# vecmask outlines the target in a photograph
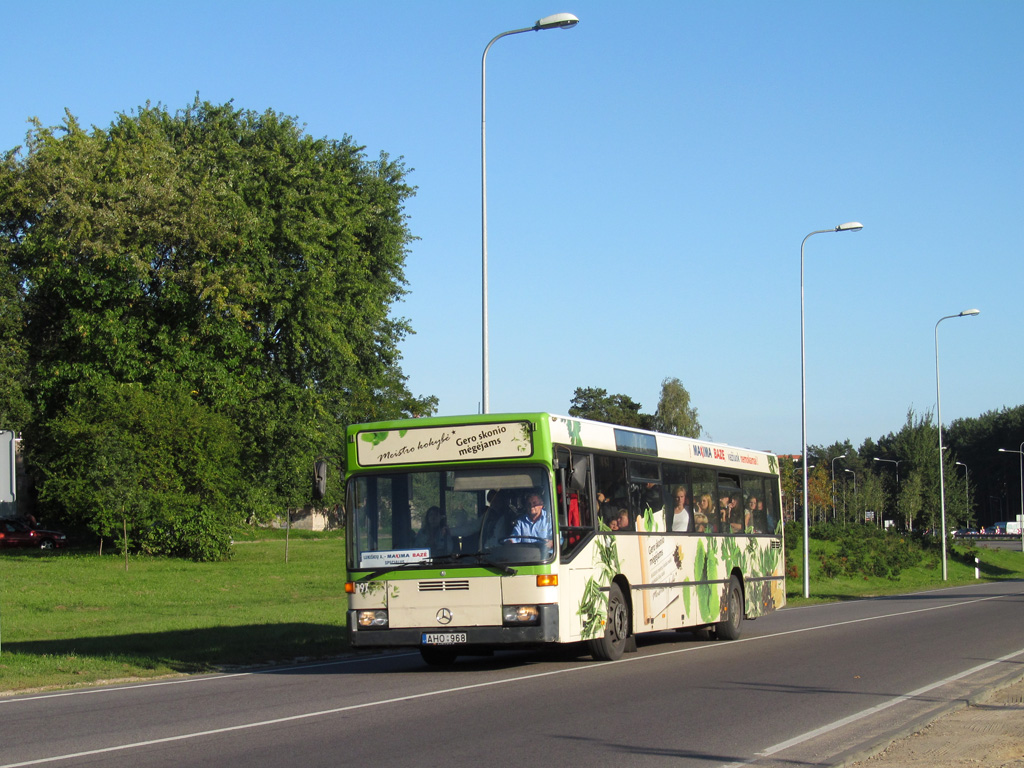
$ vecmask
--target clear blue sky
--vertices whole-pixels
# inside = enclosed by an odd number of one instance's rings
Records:
[[[438,395],[441,414],[477,413],[481,397],[480,306],[480,58],[490,38],[556,12],[573,12],[582,20],[575,29],[520,34],[497,41],[488,57],[487,110],[492,412],[568,409],[575,387],[592,386],[628,395],[653,412],[664,376],[679,377],[690,391],[708,436],[717,441],[787,453],[800,451],[799,247],[805,234],[855,219],[865,224],[862,232],[816,235],[806,245],[808,439],[813,445],[882,436],[901,427],[908,409],[935,410],[934,326],[938,318],[977,306],[981,316],[944,321],[939,332],[944,422],[1024,402],[1022,223],[1024,219],[1024,2],[599,2],[580,0],[529,2],[36,2],[9,14],[0,65],[8,87],[0,116],[0,148],[21,144],[29,115],[57,125],[66,108],[84,123],[103,126],[148,100],[176,111],[195,98],[297,116],[312,136],[353,136],[368,152],[403,156],[419,193],[406,208],[415,241],[406,264],[410,295],[396,309],[418,332],[403,345],[403,368],[414,393]]]

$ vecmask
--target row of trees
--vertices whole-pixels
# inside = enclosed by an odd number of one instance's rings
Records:
[[[27,468],[38,492],[37,514],[105,537],[128,529],[130,548],[204,558],[225,554],[230,524],[245,518],[262,519],[310,500],[312,465],[319,456],[340,464],[345,426],[352,421],[432,413],[437,399],[411,395],[399,365],[398,344],[412,328],[390,312],[405,290],[404,264],[411,236],[403,209],[413,191],[403,164],[383,154],[371,161],[349,137],[338,140],[309,138],[293,118],[198,101],[175,114],[147,104],[132,114],[120,114],[108,128],[85,129],[69,114],[57,129],[33,124],[24,146],[4,153],[0,173],[0,374],[8,384],[0,394],[0,426],[23,432]]]
[[[902,428],[875,441],[869,437],[857,450],[848,441],[809,448],[808,503],[812,522],[835,522],[865,521],[871,512],[876,523],[890,518],[902,529],[940,528],[940,498],[937,427],[930,412],[919,414],[910,409]],[[955,421],[943,431],[946,524],[949,529],[1014,520],[1021,509],[1018,455],[998,452],[1000,448],[1016,451],[1024,434],[1024,405]],[[802,469],[798,457],[780,461],[782,484],[790,515],[800,516]]]

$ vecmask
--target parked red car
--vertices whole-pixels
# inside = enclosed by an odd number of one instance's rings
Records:
[[[63,532],[33,528],[21,520],[0,519],[0,548],[28,547],[46,550],[51,550],[65,547],[67,543],[67,536]]]

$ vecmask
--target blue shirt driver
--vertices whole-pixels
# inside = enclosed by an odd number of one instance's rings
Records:
[[[553,547],[553,532],[551,518],[545,509],[540,494],[532,493],[527,496],[527,509],[525,515],[517,519],[507,540],[505,541],[517,543],[543,542],[549,552]]]

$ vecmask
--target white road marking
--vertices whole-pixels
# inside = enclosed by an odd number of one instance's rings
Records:
[[[915,698],[947,684],[1013,659],[1024,654],[1024,648],[996,659],[979,665],[905,694],[893,698],[887,701],[789,739],[759,752],[749,760],[725,765],[723,768],[738,768],[757,761],[757,759],[775,754],[836,729],[877,713],[908,700]]]

